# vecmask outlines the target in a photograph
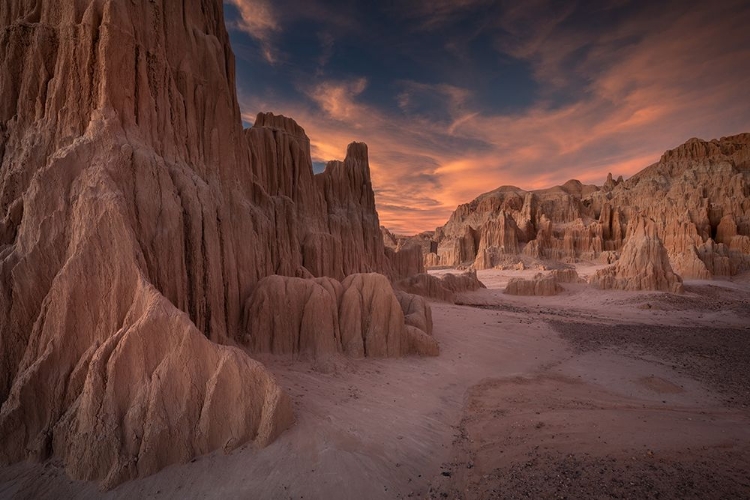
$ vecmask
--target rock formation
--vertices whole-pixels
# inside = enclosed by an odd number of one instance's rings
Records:
[[[615,265],[599,271],[592,278],[591,283],[603,289],[613,289],[637,291],[642,290],[658,290],[681,294],[684,290],[681,278],[672,271],[667,252],[658,236],[655,222],[645,217],[641,217],[632,221],[629,231],[629,237],[623,249],[621,257]]]
[[[456,275],[449,273],[441,277],[434,276],[426,273],[418,274],[394,283],[394,288],[412,294],[447,302],[454,303],[456,293],[479,290],[487,287],[478,279],[475,271],[468,271],[460,275]]]
[[[245,310],[245,334],[242,340],[252,353],[267,352],[275,354],[299,354],[314,358],[341,352],[354,357],[389,357],[413,354],[437,355],[439,351],[437,343],[431,336],[432,330],[431,313],[427,305],[408,294],[395,295],[389,281],[383,275],[374,274],[350,275],[343,284],[331,278],[303,279],[291,277],[272,276],[261,280],[247,302]]]
[[[74,478],[100,480],[107,487],[218,448],[230,449],[247,442],[264,445],[291,423],[290,402],[266,370],[234,345],[248,319],[243,305],[259,280],[270,275],[334,277],[337,281],[357,272],[394,272],[381,238],[370,178],[366,145],[350,144],[344,162],[330,162],[324,172],[313,176],[309,142],[302,128],[288,118],[261,113],[250,130],[243,130],[235,89],[234,62],[219,0],[176,2],[5,0],[0,8],[0,265],[0,462],[53,458],[60,460]],[[401,353],[402,310],[391,293],[392,315],[382,342],[363,321],[381,295],[353,286],[346,291],[365,298],[347,308],[339,323],[342,340],[359,335],[372,352]],[[307,338],[303,349],[323,349],[330,337]]]
[[[511,278],[507,284],[504,293],[511,295],[538,296],[551,296],[559,293],[564,290],[558,283],[553,275],[538,273],[531,279],[515,278]]]
[[[382,236],[385,246],[397,251],[408,247],[416,246],[422,249],[422,253],[424,254],[435,251],[436,247],[433,241],[434,237],[434,231],[426,231],[413,236],[402,236],[394,234],[388,228],[381,226],[381,230]]]
[[[385,247],[385,253],[389,266],[389,275],[391,279],[397,280],[425,272],[424,261],[422,251],[418,246],[407,246],[397,250]]]
[[[750,267],[750,172],[750,133],[709,141],[693,139],[673,150],[666,152],[658,162],[626,180],[609,175],[603,187],[589,186],[573,180],[552,189],[528,191],[508,186],[501,187],[457,208],[443,227],[437,228],[430,244],[421,243],[426,267],[446,266],[450,267],[469,266],[478,269],[506,266],[520,255],[534,259],[573,262],[585,260],[613,263],[626,243],[626,229],[630,222],[643,215],[655,220],[657,237],[663,242],[675,271],[687,278],[705,278],[735,274]]]
[[[427,302],[423,297],[402,292],[396,291],[395,294],[404,313],[405,325],[405,333],[404,337],[405,343],[402,339],[402,349],[407,353],[414,353],[432,356],[437,356],[439,353],[439,348],[437,343],[431,336],[433,327],[433,323],[431,309]]]
[[[344,354],[354,357],[393,357],[411,353],[412,348],[424,343],[434,344],[431,349],[436,354],[437,344],[430,338],[425,338],[432,332],[422,331],[413,328],[405,329],[404,312],[387,279],[380,274],[355,274],[347,277],[342,284],[344,290],[339,309],[340,324],[342,335],[341,341]],[[411,340],[409,336],[420,336],[420,340]]]
[[[550,275],[559,283],[566,283],[571,284],[582,283],[586,283],[586,280],[580,277],[575,269],[555,269],[550,272]]]

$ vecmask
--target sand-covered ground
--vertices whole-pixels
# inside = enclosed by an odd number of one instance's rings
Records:
[[[489,271],[478,272],[488,289],[459,296],[460,305],[433,303],[435,334],[442,348],[440,357],[387,360],[349,360],[338,358],[313,362],[263,358],[294,399],[297,423],[263,451],[246,448],[227,455],[218,452],[102,493],[91,483],[72,481],[54,464],[18,464],[0,469],[0,498],[328,498],[750,498],[750,275],[741,275],[730,281],[686,282],[686,295],[599,291],[582,284],[564,285],[565,292],[555,297],[511,297],[501,292],[510,277],[534,275],[536,271]],[[597,268],[580,266],[579,273],[587,276]]]

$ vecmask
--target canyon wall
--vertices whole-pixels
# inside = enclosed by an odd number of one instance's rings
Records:
[[[391,265],[391,260],[411,261],[384,251],[370,178],[366,145],[353,142],[343,162],[330,162],[322,174],[313,175],[308,137],[292,119],[260,113],[251,129],[243,130],[236,94],[234,64],[220,0],[134,2],[130,0],[5,0],[0,8],[0,229],[0,462],[57,457],[73,477],[100,480],[107,487],[218,448],[231,449],[249,441],[263,447],[292,422],[291,404],[272,376],[241,349],[249,313],[244,309],[257,283],[267,275],[328,276],[340,280],[353,273],[380,272],[395,278],[422,263]]]
[[[414,243],[422,248],[427,267],[445,266],[484,269],[513,265],[523,258],[572,262],[583,260],[614,263],[637,226],[630,223],[642,216],[653,220],[655,236],[663,243],[673,270],[684,278],[707,278],[732,275],[750,268],[750,133],[709,141],[692,139],[675,149],[666,152],[658,162],[626,180],[608,177],[603,186],[584,185],[574,180],[550,189],[529,191],[510,186],[501,187],[457,208],[444,226],[437,228],[430,242],[425,244],[423,235],[414,238]],[[407,245],[403,238],[397,244]]]

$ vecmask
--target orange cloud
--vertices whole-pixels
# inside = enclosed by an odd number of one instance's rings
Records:
[[[373,180],[381,223],[401,234],[413,233],[441,226],[457,205],[502,185],[515,185],[528,189],[545,188],[577,177],[582,182],[602,184],[608,172],[628,177],[657,160],[663,151],[696,136],[711,138],[750,130],[750,70],[746,28],[750,23],[750,13],[727,17],[723,23],[707,23],[705,19],[718,15],[713,4],[676,15],[667,12],[660,17],[649,12],[591,41],[586,57],[570,68],[563,67],[572,52],[581,49],[580,35],[562,30],[559,25],[566,12],[551,13],[540,29],[519,30],[519,37],[532,33],[513,50],[531,62],[536,78],[547,86],[569,85],[572,77],[587,82],[578,99],[561,106],[540,100],[526,110],[510,114],[494,114],[469,106],[471,91],[448,85],[401,82],[401,92],[394,92],[394,112],[365,103],[363,96],[369,82],[364,78],[341,81],[327,80],[304,89],[308,102],[255,95],[240,103],[250,117],[264,109],[294,117],[310,136],[314,161],[325,161],[343,156],[347,144],[353,140],[368,142]],[[446,120],[433,120],[405,111],[425,93],[439,94]],[[515,18],[534,23],[515,11]]]
[[[265,59],[271,64],[275,64],[277,60],[277,54],[272,44],[272,36],[281,29],[280,28],[277,18],[272,9],[270,3],[266,0],[223,0],[227,3],[236,7],[240,15],[240,19],[235,27],[246,33],[259,42]]]
[[[364,91],[367,86],[367,78],[359,78],[354,80],[345,82],[325,82],[315,86],[307,91],[308,95],[333,120],[343,121],[347,121],[356,125],[356,121],[362,118],[362,107],[355,102],[355,98]]]

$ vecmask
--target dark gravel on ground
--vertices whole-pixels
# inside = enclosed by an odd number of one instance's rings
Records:
[[[648,297],[638,296],[625,299],[615,303],[615,305],[619,303],[625,305],[640,304],[647,303],[657,309],[671,311],[699,311],[712,312],[721,311],[730,312],[742,317],[750,317],[750,295],[741,293],[728,288],[714,285],[685,285],[685,294],[674,294],[666,293],[654,294]]]
[[[644,354],[659,357],[672,365],[678,372],[687,374],[715,389],[722,395],[727,405],[731,407],[750,407],[750,330],[721,328],[660,326],[637,324],[614,325],[556,321],[549,321],[550,325],[580,353],[610,347],[624,348],[635,355]]]
[[[468,491],[458,491],[448,480],[434,486],[430,493],[430,498],[495,499],[729,499],[750,499],[750,479],[746,476],[750,466],[747,453],[717,453],[711,450],[699,458],[675,456],[648,459],[624,457],[612,457],[598,458],[584,455],[578,456],[533,451],[529,455],[528,460],[495,470],[468,486]]]

